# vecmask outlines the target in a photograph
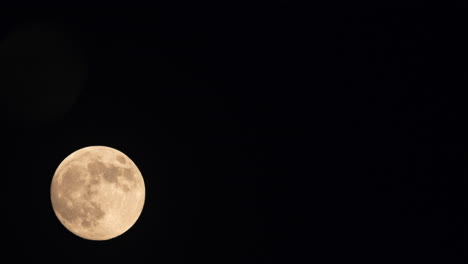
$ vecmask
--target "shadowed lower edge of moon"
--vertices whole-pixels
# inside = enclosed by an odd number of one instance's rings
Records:
[[[77,155],[70,161],[64,162],[68,159],[63,160],[64,167],[60,164],[52,181],[51,190],[52,205],[57,216],[64,226],[74,234],[86,239],[95,240],[105,240],[113,238],[122,234],[132,227],[139,217],[143,208],[145,191],[143,179],[138,169],[130,159],[124,155],[117,154],[115,157],[117,163],[111,163],[107,164],[100,160],[98,155],[93,155],[96,153],[84,153],[84,155]],[[126,221],[121,221],[124,225],[117,228],[110,228],[105,221],[109,208],[103,208],[102,197],[98,192],[97,187],[103,184],[116,188],[120,188],[123,192],[123,196],[128,199],[132,199],[134,211],[121,213],[129,217]],[[119,164],[124,164],[130,162],[131,168],[122,168]],[[84,162],[79,159],[92,156],[94,157]],[[58,178],[61,178],[61,184],[58,183]],[[79,194],[78,198],[73,196]],[[117,219],[110,219],[114,222]],[[135,191],[139,196],[135,196]]]

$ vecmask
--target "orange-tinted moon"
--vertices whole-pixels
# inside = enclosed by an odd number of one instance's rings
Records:
[[[102,146],[91,146],[77,150],[65,158],[60,164],[56,170],[51,183],[51,200],[53,209],[60,222],[70,231],[80,237],[91,240],[106,240],[114,238],[124,233],[134,225],[141,213],[144,205],[145,195],[145,186],[143,178],[139,170],[133,161],[123,153],[113,148]]]

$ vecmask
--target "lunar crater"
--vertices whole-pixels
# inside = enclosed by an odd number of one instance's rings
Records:
[[[102,162],[96,161],[94,161],[87,164],[87,166],[88,170],[91,175],[98,175],[104,173],[106,169],[106,167]]]
[[[124,156],[119,155],[115,157],[117,158],[116,159],[119,163],[124,164],[126,163],[126,160]]]
[[[110,165],[112,166],[107,167],[105,171],[104,170],[103,178],[107,181],[111,183],[118,183],[119,169],[118,167],[114,166]]]

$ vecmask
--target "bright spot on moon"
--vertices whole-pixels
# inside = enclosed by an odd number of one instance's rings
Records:
[[[59,220],[69,231],[82,238],[93,240],[106,240],[114,238],[122,234],[132,227],[140,216],[144,205],[145,195],[145,187],[143,178],[139,170],[132,160],[120,151],[109,147],[101,146],[91,146],[77,150],[64,159],[56,170],[51,183],[51,200],[54,212]]]

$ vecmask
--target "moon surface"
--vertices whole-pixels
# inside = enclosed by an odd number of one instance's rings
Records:
[[[139,170],[133,161],[123,153],[115,149],[104,146],[91,146],[77,150],[65,158],[60,164],[56,170],[51,183],[51,200],[53,209],[60,222],[70,231],[80,237],[91,240],[106,240],[114,238],[124,233],[134,225],[141,213],[144,205],[145,195],[145,186],[143,178]]]

